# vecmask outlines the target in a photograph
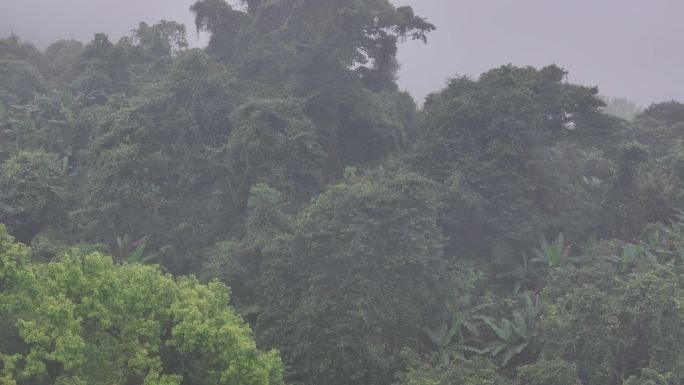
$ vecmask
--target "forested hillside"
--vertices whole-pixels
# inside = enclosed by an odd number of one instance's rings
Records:
[[[501,66],[475,78],[457,77],[430,95],[421,108],[396,85],[397,47],[407,39],[427,41],[434,26],[407,7],[393,7],[388,0],[246,0],[237,8],[221,0],[200,0],[191,7],[198,29],[211,33],[207,48],[188,48],[185,27],[171,21],[141,25],[116,43],[100,32],[89,43],[59,40],[42,51],[16,36],[0,39],[0,353],[0,383],[11,385],[154,385],[462,385],[674,385],[684,383],[684,214],[684,105],[670,100],[639,111],[627,102],[607,110],[596,88],[568,83],[566,71],[554,64],[543,68]]]

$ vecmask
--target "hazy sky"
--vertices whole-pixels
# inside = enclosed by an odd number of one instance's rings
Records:
[[[420,100],[425,94],[443,87],[447,78],[458,74],[476,76],[488,69],[504,64],[541,66],[556,63],[568,70],[572,81],[588,85],[598,85],[602,94],[627,97],[643,105],[673,99],[684,101],[684,24],[680,21],[684,13],[684,0],[393,0],[396,5],[412,5],[417,14],[428,18],[438,29],[430,35],[428,46],[416,42],[404,44],[400,50],[400,84]],[[163,18],[181,21],[187,24],[191,41],[196,39],[188,9],[193,0],[0,0],[0,35],[8,35],[12,30],[23,38],[40,46],[60,38],[91,39],[94,32],[107,32],[113,40],[125,34],[142,20],[154,22]]]

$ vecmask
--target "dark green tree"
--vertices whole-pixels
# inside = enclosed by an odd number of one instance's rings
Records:
[[[592,187],[583,182],[586,175],[571,160],[583,160],[592,137],[596,143],[603,133],[614,129],[609,119],[596,109],[603,104],[596,96],[597,90],[567,83],[564,71],[554,65],[540,69],[505,66],[483,74],[477,81],[466,78],[453,79],[443,91],[430,95],[425,103],[425,118],[419,142],[415,149],[412,163],[423,173],[441,183],[449,183],[456,176],[463,196],[473,195],[481,210],[479,245],[491,247],[482,254],[508,254],[512,252],[492,250],[491,245],[500,250],[524,250],[542,235],[554,236],[563,231],[572,238],[585,236],[594,231],[604,196],[592,197]],[[444,218],[452,223],[458,220]]]
[[[514,382],[502,376],[497,372],[497,368],[490,362],[485,359],[477,358],[466,361],[453,361],[449,365],[431,366],[422,363],[410,353],[404,353],[407,364],[407,372],[399,374],[395,385],[478,385],[482,384],[501,385],[508,385]]]
[[[389,383],[398,364],[398,353],[403,346],[417,346],[422,337],[420,327],[439,299],[439,285],[444,279],[444,266],[441,257],[442,240],[437,223],[437,209],[433,187],[428,180],[404,171],[386,171],[376,170],[367,176],[354,177],[330,188],[318,197],[297,216],[293,235],[269,261],[261,283],[264,287],[264,311],[259,315],[257,329],[260,340],[268,346],[279,346],[292,370],[289,380],[310,384],[321,383],[336,384]]]
[[[543,317],[542,326],[545,336],[544,356],[552,359],[561,358],[576,366],[578,379],[587,384],[613,384],[620,385],[631,376],[638,376],[641,370],[649,368],[672,373],[682,373],[678,369],[684,353],[681,344],[677,342],[684,337],[680,327],[684,314],[678,302],[682,295],[682,288],[678,277],[671,270],[658,268],[650,271],[642,265],[634,272],[626,271],[616,276],[612,268],[596,263],[581,269],[570,269],[558,274],[557,279],[550,282],[546,292],[547,308]],[[676,382],[682,379],[672,378]]]
[[[371,83],[393,85],[393,78],[396,67],[395,57],[399,40],[408,38],[426,40],[426,34],[435,27],[414,14],[410,7],[395,8],[386,0],[374,0],[362,2],[348,1],[297,1],[287,0],[265,1],[246,1],[245,11],[234,9],[223,0],[200,0],[191,7],[196,16],[197,30],[209,30],[212,34],[208,49],[220,58],[257,77],[266,77],[272,80],[287,81],[292,76],[316,77],[349,69],[358,66],[357,72]]]
[[[28,242],[44,227],[50,224],[58,224],[65,212],[66,200],[64,164],[53,156],[42,151],[31,152],[27,151],[19,151],[0,166],[0,220],[9,226],[13,234],[21,241]]]

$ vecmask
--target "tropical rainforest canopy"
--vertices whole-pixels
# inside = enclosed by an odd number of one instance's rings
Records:
[[[405,39],[427,40],[434,26],[407,7],[393,7],[388,0],[244,0],[234,7],[221,0],[198,0],[192,7],[198,29],[211,33],[206,49],[189,48],[184,27],[172,21],[141,25],[116,43],[100,32],[88,43],[59,40],[42,51],[14,36],[0,40],[0,359],[0,383],[10,385],[215,385],[514,385],[674,385],[684,383],[684,216],[684,105],[672,100],[640,110],[628,101],[599,99],[598,89],[569,83],[565,71],[554,64],[540,69],[503,65],[474,78],[458,77],[429,96],[421,108],[396,85],[397,47]]]

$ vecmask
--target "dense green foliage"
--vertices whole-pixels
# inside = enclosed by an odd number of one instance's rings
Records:
[[[0,341],[0,361],[3,384],[69,384],[140,383],[152,385],[193,384],[247,384],[260,385],[279,384],[283,372],[276,351],[265,354],[258,352],[248,327],[228,305],[230,291],[221,283],[200,284],[193,278],[175,279],[154,267],[135,264],[114,264],[110,258],[97,253],[87,254],[77,248],[46,264],[34,264],[29,261],[29,249],[14,242],[0,226],[0,315],[3,337]]]
[[[395,84],[398,46],[405,38],[425,41],[435,27],[406,7],[393,7],[388,0],[244,0],[233,6],[222,0],[198,0],[192,7],[198,28],[212,35],[206,49],[189,49],[184,27],[172,21],[143,24],[116,43],[100,32],[91,42],[57,41],[42,52],[15,36],[0,40],[0,222],[8,227],[0,231],[0,382],[11,384],[186,384],[419,385],[593,385],[680,384],[684,382],[684,179],[684,105],[673,100],[640,110],[623,99],[601,101],[597,89],[569,83],[566,72],[554,64],[543,68],[502,66],[474,78],[458,77],[427,98],[422,109]]]

